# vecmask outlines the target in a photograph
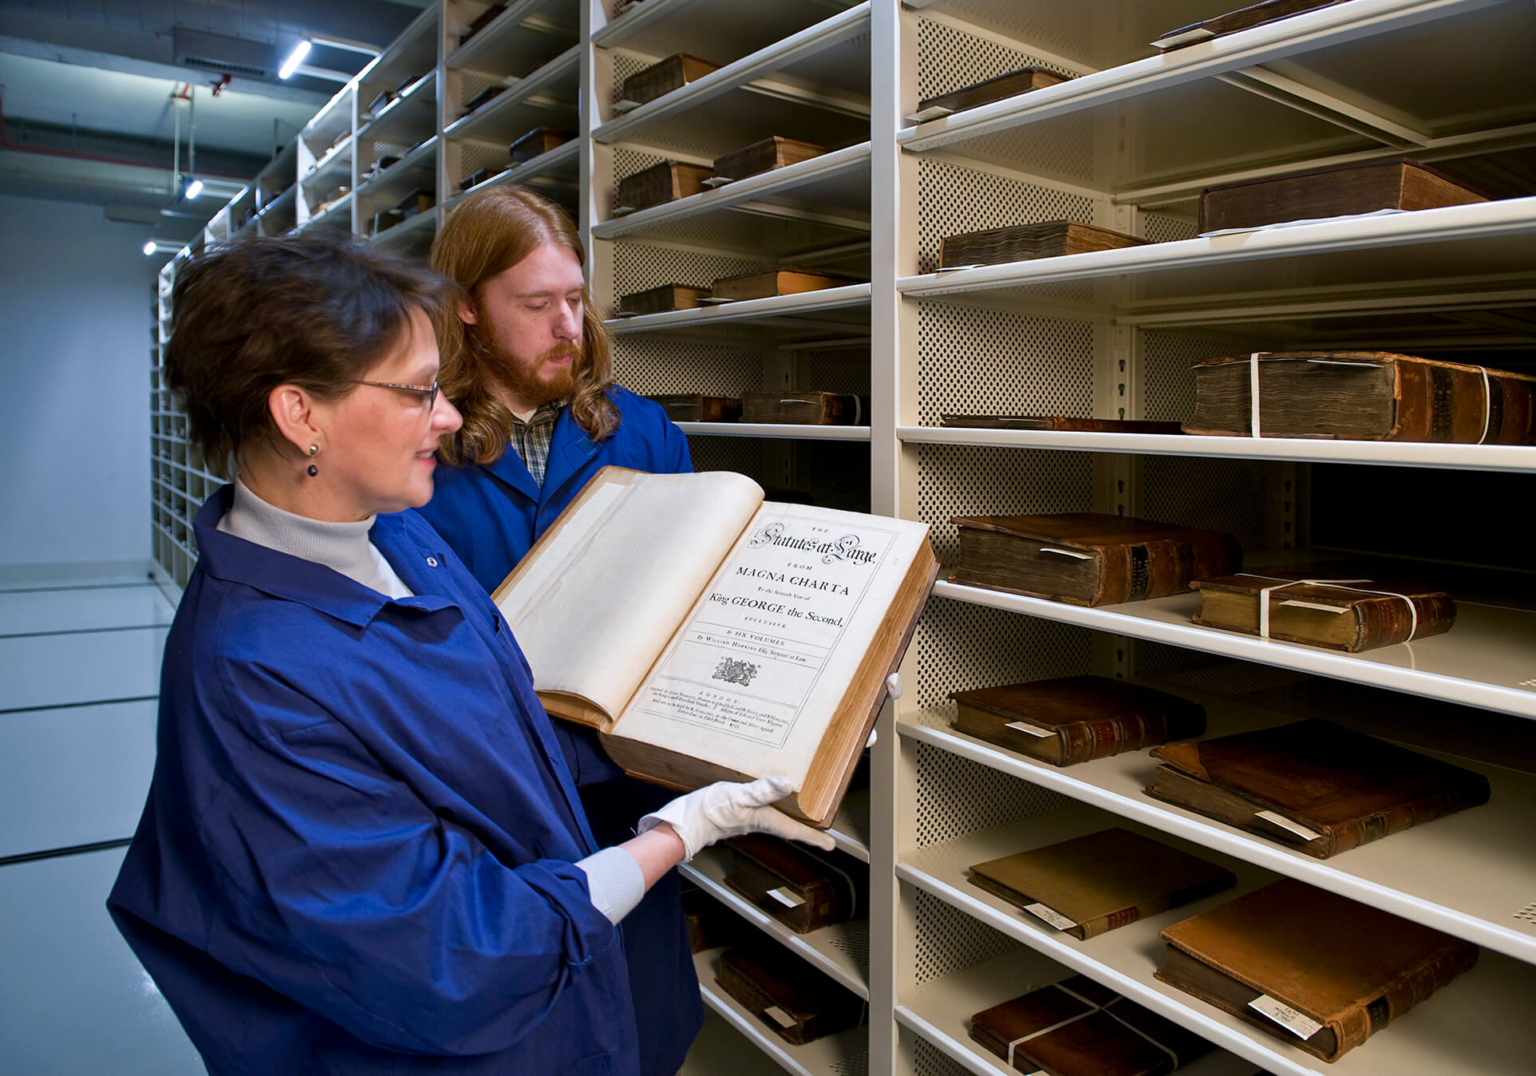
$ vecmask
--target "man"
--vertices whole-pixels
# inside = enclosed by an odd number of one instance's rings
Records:
[[[432,249],[432,264],[466,289],[457,325],[439,326],[442,389],[463,415],[462,429],[442,442],[434,498],[421,511],[487,590],[493,592],[596,471],[610,464],[661,474],[692,471],[686,438],[659,406],[612,383],[610,339],[584,285],[584,252],[577,230],[562,210],[524,188],[500,186],[469,196],[446,221]],[[641,1071],[649,1076],[676,1073],[702,1021],[702,1008],[682,915],[678,874],[671,870],[624,921],[622,931],[639,1033]],[[666,791],[631,780],[606,757],[592,732],[557,721],[556,730],[598,842],[615,844],[631,835],[638,819],[668,800]]]

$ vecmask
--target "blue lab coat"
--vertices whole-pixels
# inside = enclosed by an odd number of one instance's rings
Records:
[[[112,916],[216,1075],[275,1073],[638,1076],[637,1037],[621,934],[593,905],[578,861],[598,847],[520,650],[490,599],[436,533],[413,513],[378,517],[372,539],[415,596],[394,601],[327,568],[216,531],[233,492],[228,487],[205,503],[194,525],[201,554],[167,640],[162,678],[157,763],[145,811],[108,902]]]

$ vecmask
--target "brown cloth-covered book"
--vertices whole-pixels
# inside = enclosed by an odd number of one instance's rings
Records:
[[[620,296],[618,307],[620,316],[634,316],[700,308],[702,299],[710,297],[710,288],[670,284]]]
[[[962,732],[1058,766],[1067,766],[1203,734],[1207,725],[1203,707],[1176,696],[1119,680],[1094,676],[1080,676],[1014,684],[951,693],[958,706],[954,727]]]
[[[836,853],[823,853],[797,843],[763,835],[753,834],[731,839],[724,844],[730,858],[724,884],[794,931],[802,934],[867,915],[867,867],[841,860]]]
[[[574,137],[574,133],[549,127],[538,127],[521,136],[509,145],[509,166],[521,165],[569,141]]]
[[[1023,1073],[1045,1072],[1051,1076],[1163,1076],[1215,1049],[1207,1040],[1124,998],[1086,976],[1077,975],[1030,992],[977,1013],[971,1018],[970,1038]]]
[[[1489,800],[1491,787],[1482,775],[1322,720],[1315,719],[1203,741],[1156,747],[1150,754],[1161,761],[1148,794],[1323,859]]]
[[[1337,578],[1327,582],[1292,582],[1304,578],[1299,572],[1285,572],[1278,575],[1239,574],[1191,581],[1202,597],[1202,611],[1191,619],[1195,624],[1254,635],[1265,635],[1261,606],[1266,588],[1271,588],[1267,600],[1267,637],[1275,640],[1307,644],[1354,653],[1441,634],[1453,627],[1457,606],[1450,594],[1418,584]]]
[[[776,946],[762,945],[729,950],[721,956],[716,971],[716,983],[788,1042],[799,1045],[858,1026],[863,1017],[864,1004],[858,996],[823,973]]]
[[[946,93],[921,100],[913,118],[928,120],[990,102],[1000,100],[1033,90],[1067,81],[1069,76],[1034,67],[1026,67]]]
[[[1345,0],[1264,0],[1259,3],[1166,32],[1151,43],[1154,47],[1165,50],[1177,48],[1215,37],[1275,21],[1297,14],[1343,2]]]
[[[785,167],[823,155],[827,152],[825,147],[780,136],[773,136],[716,159],[713,165],[716,177],[736,180]]]
[[[857,425],[866,420],[867,410],[862,399],[858,395],[813,391],[785,391],[745,393],[742,398],[742,421],[750,423],[832,425]]]
[[[713,296],[717,299],[735,301],[801,293],[838,287],[859,282],[856,278],[846,276],[788,268],[771,271],[754,273],[716,279],[713,285]]]
[[[1478,946],[1292,879],[1283,879],[1164,929],[1159,935],[1168,943],[1156,977],[1331,1063],[1475,965]]]
[[[739,397],[716,396],[697,394],[656,395],[649,398],[662,406],[670,420],[674,422],[735,422],[741,417],[742,402]]]
[[[1487,201],[1486,197],[1433,168],[1405,159],[1306,170],[1287,175],[1205,188],[1199,199],[1197,231],[1203,233],[1233,229],[1257,228],[1281,222],[1375,212],[1386,209],[1411,211]]]
[[[1066,221],[1051,221],[1042,223],[999,228],[945,237],[941,242],[939,262],[941,269],[1001,264],[1143,245],[1146,240],[1095,226]]]
[[[702,182],[713,174],[709,168],[675,161],[665,161],[622,178],[619,182],[614,197],[614,211],[633,211],[677,200],[697,194],[706,189]]]
[[[1096,513],[1069,513],[1060,515],[960,517],[951,520],[959,527],[960,557],[949,577],[950,581],[1087,606],[1098,606],[1170,595],[1188,590],[1191,579],[1230,574],[1241,568],[1242,549],[1231,535],[1146,520]]]
[[[626,78],[622,85],[621,95],[624,101],[640,104],[647,103],[690,83],[718,69],[719,65],[688,54],[674,54]]]
[[[1477,366],[1387,352],[1317,350],[1234,356],[1206,360],[1192,364],[1196,393],[1195,416],[1183,427],[1189,435],[1252,436],[1252,363],[1258,365],[1259,436],[1447,443],[1536,444],[1536,377]]]
[[[1233,887],[1237,879],[1230,871],[1150,838],[1116,827],[1042,848],[975,864],[969,868],[971,883],[1083,941],[1144,918]]]
[[[1059,416],[1028,416],[961,414],[941,414],[940,419],[942,427],[959,428],[1007,429],[1082,432],[1132,433],[1168,435],[1182,433],[1180,422],[1162,421],[1082,418]]]

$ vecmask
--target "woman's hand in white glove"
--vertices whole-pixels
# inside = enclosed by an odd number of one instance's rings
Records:
[[[668,824],[684,844],[686,862],[707,846],[728,837],[757,832],[802,841],[824,850],[832,850],[834,842],[830,835],[790,818],[770,805],[795,791],[794,783],[787,778],[775,777],[745,783],[719,782],[680,797],[639,820],[638,833],[643,834],[663,823]]]

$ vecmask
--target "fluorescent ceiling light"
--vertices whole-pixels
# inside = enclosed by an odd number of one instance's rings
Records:
[[[145,242],[142,249],[144,256],[151,256],[156,252],[157,246],[155,240],[151,239]]]
[[[280,80],[285,80],[292,76],[301,63],[305,60],[312,48],[312,44],[309,39],[305,38],[298,43],[280,68],[278,75]]]
[[[198,198],[204,190],[204,184],[202,180],[194,178],[190,182],[187,187],[185,192],[185,196],[189,201]]]

